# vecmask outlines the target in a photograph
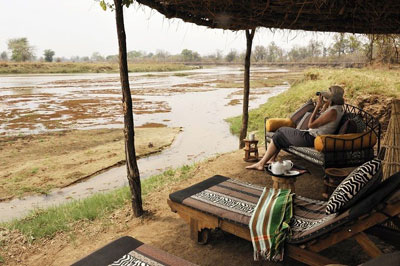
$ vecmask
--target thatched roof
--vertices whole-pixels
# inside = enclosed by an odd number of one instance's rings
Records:
[[[217,28],[233,30],[240,30],[261,27],[284,29],[297,29],[313,31],[389,34],[400,33],[400,0],[395,0],[137,0],[137,2],[157,10],[168,18],[179,18],[186,22],[190,22],[212,28]]]

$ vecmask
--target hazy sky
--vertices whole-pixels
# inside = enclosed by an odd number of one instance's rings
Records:
[[[53,49],[56,53],[56,57],[89,56],[94,52],[98,52],[103,55],[117,54],[118,52],[114,13],[108,10],[104,12],[95,0],[0,0],[0,52],[7,50],[7,41],[11,38],[27,37],[31,45],[35,47],[35,55],[41,57],[44,49]],[[240,51],[245,50],[245,37],[243,31],[237,32],[217,30],[195,25],[190,23],[185,23],[179,19],[169,20],[157,12],[137,4],[125,10],[125,22],[128,50],[143,50],[149,52],[154,52],[159,49],[166,50],[172,53],[180,53],[182,49],[192,49],[203,55],[210,54],[219,49],[226,53],[233,49]],[[313,33],[298,31],[273,31],[266,29],[262,29],[256,33],[253,45],[266,45],[273,41],[283,48],[288,48],[294,45],[306,45],[312,37],[329,44],[332,34]]]

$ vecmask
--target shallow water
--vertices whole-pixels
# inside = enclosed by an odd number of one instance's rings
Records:
[[[140,159],[138,163],[142,179],[169,169],[199,161],[214,155],[235,150],[238,146],[238,138],[230,133],[228,124],[223,119],[241,114],[243,105],[229,105],[232,99],[242,99],[241,93],[237,93],[239,89],[216,89],[213,80],[242,79],[242,71],[238,68],[218,68],[187,71],[188,76],[174,76],[174,73],[140,73],[130,74],[132,97],[141,99],[133,102],[135,111],[134,119],[135,127],[150,123],[163,124],[172,127],[182,127],[182,131],[170,147],[159,154]],[[111,127],[122,128],[123,119],[120,104],[121,100],[118,74],[80,74],[78,75],[32,75],[0,77],[0,111],[13,115],[11,119],[1,121],[0,134],[30,134],[56,130],[73,129],[87,129]],[[84,182],[75,184],[65,188],[52,190],[48,195],[32,196],[0,203],[0,222],[23,216],[34,208],[44,208],[71,200],[84,198],[96,192],[107,191],[127,185],[125,166],[111,169]],[[270,97],[287,89],[288,85],[270,88],[262,88],[254,90],[257,94],[251,95],[250,108],[256,108]],[[255,68],[252,73],[262,73],[282,71],[263,68]]]

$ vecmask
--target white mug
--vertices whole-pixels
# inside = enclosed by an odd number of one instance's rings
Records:
[[[283,167],[284,165],[285,172],[290,171],[293,167],[294,164],[293,163],[291,160],[284,160],[283,163]]]
[[[249,140],[253,141],[255,138],[255,134],[254,133],[250,133],[249,136]]]
[[[279,162],[275,162],[268,165],[268,170],[274,174],[275,175],[279,175],[283,174],[286,170],[283,163]]]

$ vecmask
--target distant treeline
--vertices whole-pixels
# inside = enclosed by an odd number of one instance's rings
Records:
[[[258,45],[253,47],[252,56],[253,62],[265,63],[286,62],[355,62],[362,63],[366,62],[399,63],[400,41],[400,35],[359,35],[340,33],[333,35],[333,42],[329,45],[325,45],[322,41],[310,40],[309,43],[302,46],[294,46],[287,50],[280,47],[273,42],[265,45]],[[232,50],[225,54],[222,50],[217,50],[212,54],[201,56],[198,52],[184,48],[179,54],[171,54],[164,50],[157,50],[155,53],[135,50],[128,52],[128,60],[131,62],[182,62],[235,63],[243,62],[246,51],[240,51]],[[28,61],[63,62],[118,62],[118,55],[110,55],[106,56],[102,55],[98,52],[94,52],[91,56],[74,56],[70,58],[60,57],[55,57],[55,52],[50,49],[45,49],[42,56],[38,57],[35,55],[33,47],[29,44],[27,38],[17,38],[8,40],[8,51],[3,51],[0,55],[0,60],[22,62]]]

